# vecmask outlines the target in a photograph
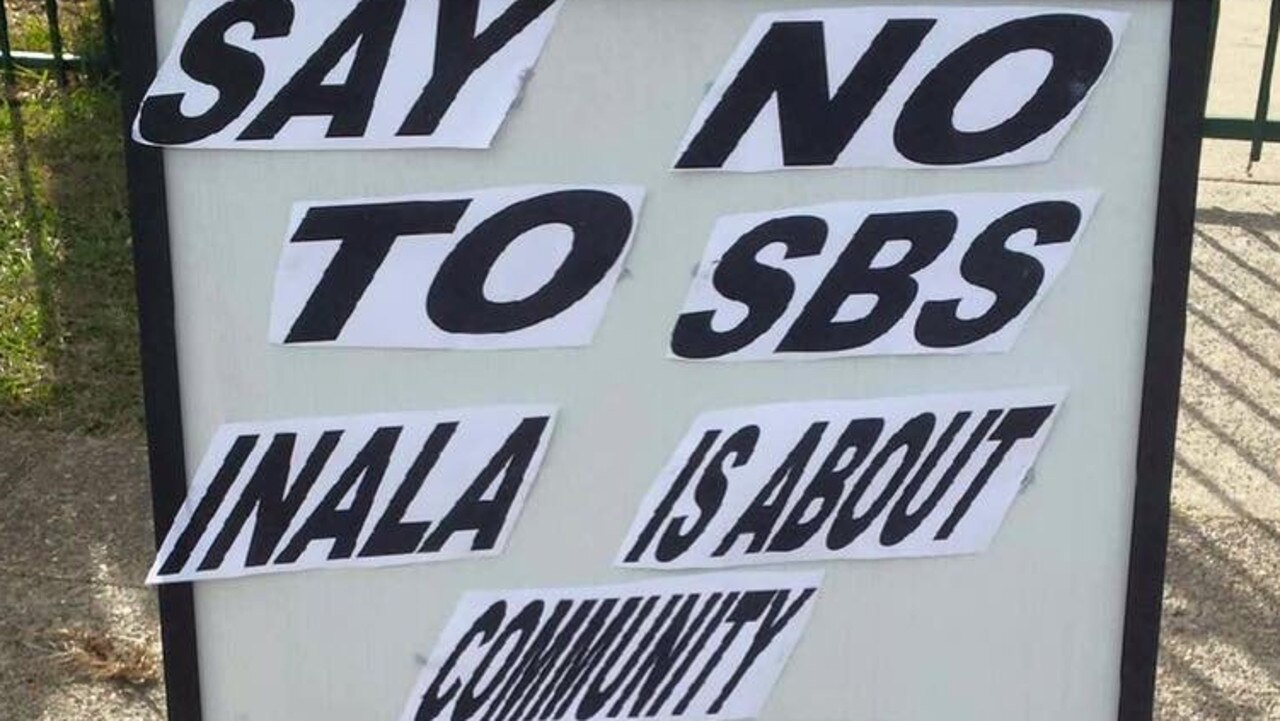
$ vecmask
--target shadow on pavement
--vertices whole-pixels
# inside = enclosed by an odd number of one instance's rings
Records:
[[[1176,462],[1158,692],[1158,718],[1163,721],[1280,719],[1280,479],[1280,319],[1280,219],[1269,204],[1275,188],[1237,183],[1204,183],[1201,192],[1191,280],[1178,452]]]

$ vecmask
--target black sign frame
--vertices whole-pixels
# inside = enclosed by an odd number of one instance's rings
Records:
[[[1156,672],[1170,510],[1170,500],[1199,162],[1210,53],[1211,0],[1170,0],[1173,11],[1155,239],[1137,455],[1137,471],[1130,546],[1120,674],[1119,721],[1149,721],[1153,715]],[[158,61],[153,0],[133,0],[118,4],[116,20],[121,59],[121,85],[129,192],[152,497],[157,546],[162,541],[186,496],[186,469],[174,311],[174,294],[163,151],[128,140],[132,118],[156,72]],[[199,721],[203,718],[193,588],[187,583],[158,587],[168,716],[171,721]]]

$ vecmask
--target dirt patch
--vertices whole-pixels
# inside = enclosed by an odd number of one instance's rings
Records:
[[[144,443],[138,433],[92,438],[74,434],[25,432],[6,429],[0,435],[0,486],[7,495],[0,507],[0,707],[5,718],[46,721],[163,719],[163,690],[154,667],[159,651],[154,593],[141,584],[152,550]]]

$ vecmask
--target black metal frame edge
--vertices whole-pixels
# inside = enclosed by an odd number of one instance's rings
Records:
[[[153,514],[157,546],[161,543],[186,495],[186,470],[175,328],[173,283],[163,154],[161,150],[130,141],[131,120],[158,67],[153,0],[129,0],[117,4],[115,21],[120,52],[124,138],[132,232]],[[201,721],[202,714],[194,597],[190,583],[158,586],[168,718],[172,721]]]
[[[1153,717],[1156,674],[1170,511],[1170,500],[1185,330],[1185,316],[1194,224],[1196,190],[1207,85],[1211,0],[1170,0],[1173,6],[1168,79],[1156,223],[1146,351],[1137,452],[1137,466],[1120,671],[1119,721],[1149,721]]]

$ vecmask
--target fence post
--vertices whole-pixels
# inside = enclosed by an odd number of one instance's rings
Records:
[[[45,0],[45,10],[49,28],[51,47],[57,79],[60,86],[64,88],[68,86],[68,77],[65,59],[63,53],[63,46],[58,15],[57,0]]]
[[[5,0],[0,0],[0,50],[3,54],[3,74],[7,98],[12,97],[16,80],[14,62],[10,43],[9,30]]]
[[[111,0],[99,0],[99,15],[103,40],[104,61],[108,75],[117,69],[117,57],[114,15]]]
[[[1208,89],[1212,87],[1212,74],[1216,47],[1217,33],[1221,7],[1221,0],[1212,0],[1210,8],[1209,33],[1207,56],[1207,64],[1205,70],[1206,91],[1205,96],[1205,117],[1208,118]]]
[[[1260,161],[1264,139],[1264,127],[1268,120],[1271,86],[1276,57],[1277,41],[1280,31],[1280,0],[1272,0],[1271,4],[1265,52],[1254,120],[1253,135],[1250,156],[1250,164]]]

